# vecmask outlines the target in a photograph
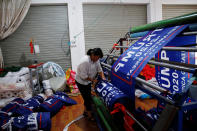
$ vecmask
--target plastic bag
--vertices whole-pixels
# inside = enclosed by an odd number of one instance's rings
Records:
[[[70,92],[74,94],[79,93],[78,87],[77,86],[75,82],[75,78],[76,72],[72,70],[69,68],[68,70],[67,68],[66,75],[66,80],[68,87],[69,85]]]

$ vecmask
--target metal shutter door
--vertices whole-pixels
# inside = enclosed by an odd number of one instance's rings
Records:
[[[162,6],[163,10],[163,19],[166,19],[182,15],[189,13],[191,13],[197,11],[197,5],[164,5]]]
[[[98,47],[102,48],[104,52],[104,54],[108,53],[109,49],[111,49],[114,43],[122,37],[129,31],[130,27],[133,27],[138,25],[142,25],[147,23],[147,9],[146,5],[84,5],[83,8],[85,31],[84,30],[85,38],[86,51],[91,48]]]
[[[2,41],[0,41],[0,45],[2,49],[4,58],[5,66],[20,65],[20,63],[23,65],[30,63],[29,61],[34,59],[34,55],[30,54],[30,50],[29,43],[31,38],[33,38],[40,48],[40,54],[36,55],[38,62],[43,62],[52,61],[58,64],[64,69],[71,67],[70,53],[68,52],[69,48],[67,44],[68,40],[69,42],[68,25],[67,6],[31,6],[26,17],[16,32],[15,32],[10,36],[6,39]],[[27,60],[24,62],[25,58]]]

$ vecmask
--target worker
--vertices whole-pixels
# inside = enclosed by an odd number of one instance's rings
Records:
[[[94,120],[92,109],[92,104],[93,102],[91,96],[91,84],[93,84],[97,82],[96,75],[99,74],[102,79],[105,80],[105,77],[102,69],[100,63],[99,59],[103,57],[103,53],[101,49],[99,48],[93,48],[95,49],[90,49],[87,51],[87,55],[86,55],[81,59],[79,64],[77,68],[76,77],[75,76],[76,83],[81,94],[83,98],[84,102],[85,109],[83,115],[89,119],[90,120]]]

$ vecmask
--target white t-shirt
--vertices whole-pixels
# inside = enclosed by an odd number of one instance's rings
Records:
[[[79,64],[77,68],[76,78],[75,78],[77,82],[83,85],[88,85],[88,84],[92,82],[85,79],[89,78],[88,77],[92,79],[95,78],[95,77],[98,72],[102,72],[102,70],[99,60],[95,62],[91,61],[90,56],[87,55],[85,56],[81,59]]]

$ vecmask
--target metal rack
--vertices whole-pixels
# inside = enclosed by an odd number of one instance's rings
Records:
[[[30,70],[30,85],[33,92],[33,96],[34,95],[38,94],[42,92],[42,90],[40,82],[39,72],[41,69],[42,74],[41,72],[42,78],[44,78],[43,65],[43,63],[38,63],[40,64],[31,65],[28,67]],[[34,81],[36,78],[36,83],[33,83],[33,79]]]
[[[161,93],[165,93],[171,95],[173,94],[169,92],[169,91],[165,89],[153,84],[148,82],[140,77],[136,77],[136,81],[139,89],[149,94],[160,101],[161,100],[166,102],[167,103],[165,108],[160,116],[159,120],[156,123],[152,129],[153,130],[167,130],[170,126],[169,122],[171,124],[173,120],[178,119],[176,123],[178,131],[182,131],[183,115],[184,111],[186,110],[188,111],[197,109],[197,102],[185,103],[184,104],[185,99],[188,95],[188,91],[189,87],[185,87],[187,88],[181,93],[177,93],[176,96],[177,99],[173,100],[167,98],[153,91],[152,89],[156,90]],[[104,69],[108,70],[107,76],[108,75],[110,75],[111,70],[111,69],[113,62],[109,62],[109,60],[113,61],[117,59],[129,46],[127,45],[123,45],[123,42],[131,43],[135,40],[140,38],[142,37],[134,38],[130,38],[129,33],[127,33],[124,38],[120,38],[116,45],[110,50],[109,54],[107,54],[106,58],[101,64],[103,68]],[[186,72],[192,73],[193,75],[189,82],[193,82],[193,80],[197,79],[197,65],[189,64],[182,63],[164,60],[159,60],[155,58],[152,58],[148,63],[148,64],[166,67]],[[178,51],[197,52],[197,48],[192,46],[194,46],[195,45],[191,45],[191,47],[163,47],[162,50]],[[143,130],[147,130],[143,125],[128,112],[127,112],[132,118],[135,122],[139,124]],[[192,35],[197,34],[197,32],[185,32],[181,34],[184,35]],[[148,89],[140,85],[144,84],[148,86]],[[119,54],[118,55],[117,50],[120,50]],[[179,114],[177,116],[177,118],[175,114]],[[110,76],[109,77],[108,76],[110,82]],[[170,116],[168,115],[171,114]]]

